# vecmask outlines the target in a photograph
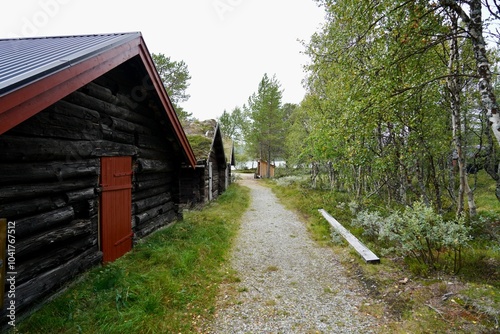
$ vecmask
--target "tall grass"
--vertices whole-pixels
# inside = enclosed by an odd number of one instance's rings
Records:
[[[233,183],[225,193],[203,210],[186,213],[183,220],[169,227],[155,233],[135,246],[133,250],[113,263],[89,271],[81,282],[71,287],[64,293],[18,325],[16,329],[18,333],[184,333],[197,332],[200,324],[213,316],[218,284],[225,278],[221,268],[225,261],[233,238],[239,226],[240,219],[249,204],[249,190]]]

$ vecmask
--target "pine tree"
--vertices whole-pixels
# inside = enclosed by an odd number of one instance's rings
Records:
[[[252,154],[257,157],[269,161],[267,173],[268,178],[270,174],[270,163],[282,154],[284,145],[285,131],[285,121],[284,112],[282,106],[282,92],[280,89],[280,84],[274,75],[270,78],[265,73],[258,87],[258,91],[249,97],[247,109],[252,123],[249,127],[245,136]]]

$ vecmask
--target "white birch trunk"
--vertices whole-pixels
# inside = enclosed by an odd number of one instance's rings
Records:
[[[500,120],[499,109],[494,91],[491,82],[491,74],[490,63],[487,57],[486,44],[483,34],[482,7],[480,0],[472,0],[470,3],[470,20],[467,25],[469,32],[472,37],[473,46],[477,65],[477,71],[480,78],[479,85],[480,92],[483,105],[487,111],[487,114],[491,123],[491,129],[498,143],[500,144]]]
[[[453,138],[458,159],[459,177],[460,182],[457,203],[457,208],[456,212],[457,216],[461,215],[464,210],[464,200],[465,194],[467,194],[470,217],[476,216],[476,207],[474,199],[474,195],[469,185],[466,171],[465,154],[463,150],[463,143],[461,121],[461,84],[458,71],[459,66],[460,56],[457,38],[453,37],[451,41],[449,62],[448,66],[449,70],[448,87],[450,98],[450,103],[452,119],[452,126]],[[453,33],[455,37],[457,35],[458,25],[457,18],[452,16],[453,28]]]
[[[470,36],[474,51],[476,61],[477,71],[479,78],[479,89],[482,107],[486,110],[489,119],[492,133],[500,146],[500,120],[499,109],[495,94],[491,82],[491,74],[490,63],[487,56],[486,45],[483,34],[482,7],[481,0],[472,0],[468,1],[470,12],[470,16],[468,16],[456,0],[440,0],[441,5],[455,11],[466,24],[466,28]],[[500,201],[500,176],[497,171],[496,177],[492,177],[496,180],[496,196]]]

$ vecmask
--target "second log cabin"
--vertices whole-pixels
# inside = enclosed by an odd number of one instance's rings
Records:
[[[223,137],[221,133],[219,125],[215,119],[202,121],[196,120],[184,126],[185,131],[195,154],[197,158],[197,164],[195,170],[188,168],[183,168],[181,176],[181,196],[180,201],[186,207],[193,207],[202,205],[215,199],[226,190],[231,180],[231,166],[234,165],[234,152],[233,148],[225,150]],[[230,153],[229,157],[225,156]]]

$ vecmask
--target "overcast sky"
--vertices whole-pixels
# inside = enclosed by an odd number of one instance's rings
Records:
[[[305,49],[298,40],[309,41],[311,35],[319,29],[324,19],[323,10],[312,0],[165,0],[161,1],[147,0],[136,1],[124,0],[3,0],[0,15],[0,38],[91,34],[141,31],[150,52],[164,54],[174,60],[183,60],[187,64],[191,77],[189,90],[190,99],[181,105],[195,117],[202,120],[219,117],[224,110],[230,111],[235,107],[247,103],[248,97],[257,90],[261,78],[266,73],[271,77],[274,73],[284,89],[283,102],[300,103],[305,92],[300,81],[304,78],[303,66],[308,62],[308,57],[300,53]]]

